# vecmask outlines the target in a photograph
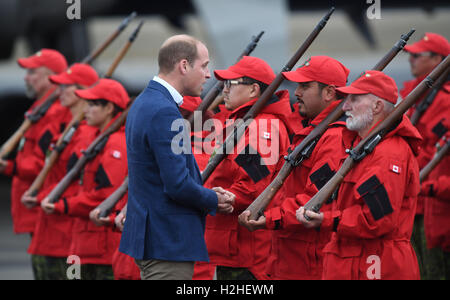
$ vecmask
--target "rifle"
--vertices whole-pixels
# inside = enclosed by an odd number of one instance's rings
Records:
[[[71,140],[79,125],[84,118],[84,112],[80,112],[78,115],[74,116],[57,142],[54,150],[50,154],[46,160],[45,164],[43,168],[39,174],[35,179],[30,187],[26,193],[32,196],[36,196],[38,193],[49,173],[58,159],[60,154],[65,149],[67,145]],[[116,57],[114,61],[106,73],[103,77],[106,78],[111,78],[118,65],[122,60],[125,55],[136,38],[143,24],[143,21],[141,21],[138,26],[135,30],[130,37],[128,41],[123,47]]]
[[[420,170],[420,182],[424,182],[425,180],[431,172],[442,160],[449,152],[450,144],[450,139],[447,139],[445,143],[436,153],[433,158],[425,167]]]
[[[204,184],[215,169],[226,156],[228,152],[228,150],[233,148],[235,144],[245,132],[246,125],[250,120],[255,118],[263,108],[284,80],[283,72],[290,71],[301,57],[306,51],[324,27],[335,9],[333,6],[327,14],[323,17],[287,64],[262,94],[256,102],[240,121],[235,127],[233,132],[227,137],[222,146],[222,153],[215,153],[210,159],[206,167],[202,173],[202,179]]]
[[[101,152],[108,140],[110,135],[115,132],[125,123],[126,119],[128,113],[134,98],[130,102],[128,108],[122,112],[122,114],[101,134],[90,144],[87,150],[83,151],[83,154],[80,158],[72,168],[57,185],[48,195],[50,203],[54,203],[58,201],[60,197],[67,188],[71,183],[78,175],[87,163],[94,158],[97,154]]]
[[[128,190],[128,175],[124,180],[120,187],[118,188],[95,209],[100,209],[99,218],[106,217],[110,214],[113,208],[116,204],[125,194]]]
[[[435,85],[434,86],[427,94],[423,101],[421,101],[419,105],[417,105],[416,109],[413,114],[411,118],[411,123],[414,125],[418,124],[417,123],[428,108],[433,102],[439,91],[443,85],[444,84],[448,81],[449,72],[450,70],[446,70],[436,81]]]
[[[335,109],[308,134],[302,142],[289,154],[285,158],[286,161],[275,178],[267,187],[250,205],[246,210],[250,210],[250,220],[257,220],[261,215],[262,217],[264,211],[283,184],[294,168],[301,164],[305,160],[309,158],[313,151],[317,143],[330,124],[336,122],[343,114],[342,108],[344,104],[342,100]],[[404,47],[411,36],[415,31],[415,29],[411,29],[407,34],[403,34],[393,47],[389,51],[373,68],[373,70],[382,71]]]
[[[194,125],[194,116],[200,112],[203,114],[211,105],[218,95],[223,89],[224,85],[223,81],[216,80],[216,82],[212,88],[208,92],[202,101],[193,113],[189,116],[188,121],[190,125],[191,131]],[[262,30],[257,36],[253,36],[251,41],[242,53],[238,58],[236,62],[242,59],[243,56],[247,56],[251,54],[256,47],[261,37],[265,33]]]
[[[35,123],[39,121],[46,113],[51,106],[58,98],[59,94],[55,91],[40,105],[34,108],[32,112],[25,114],[25,119],[19,128],[0,148],[0,158],[7,159],[17,146],[19,142],[28,129]],[[112,33],[108,39],[104,42],[95,50],[85,58],[82,61],[82,63],[91,64],[117,37],[128,25],[132,19],[136,16],[136,12],[134,12],[124,20],[116,30],[116,31]]]
[[[431,88],[436,80],[450,65],[450,55],[449,55],[393,110],[385,119],[381,122],[352,150],[347,150],[348,155],[341,167],[333,177],[319,190],[317,194],[312,197],[304,206],[305,210],[311,210],[315,212],[319,211],[322,205],[338,188],[344,178],[356,164],[366,156],[371,153],[376,146],[389,131],[391,129],[395,127],[404,114],[420,97],[427,89]],[[309,218],[305,215],[307,219]]]

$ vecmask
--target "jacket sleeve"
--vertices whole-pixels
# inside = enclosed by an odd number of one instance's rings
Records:
[[[298,186],[297,190],[301,192],[291,197],[287,197],[281,193],[280,196],[280,205],[267,211],[266,218],[266,222],[268,228],[291,229],[295,229],[299,227],[303,227],[296,218],[296,210],[305,205],[334,174],[339,168],[341,159],[345,154],[344,152],[340,153],[337,145],[341,143],[341,139],[339,135],[332,135],[330,134],[320,139],[312,154],[312,156],[294,169],[297,176],[290,175],[286,181],[285,186]],[[326,202],[320,211],[326,211],[331,209],[331,202]],[[292,179],[299,182],[292,183]],[[280,192],[286,191],[284,189]]]
[[[151,121],[151,126],[148,126],[147,139],[159,169],[159,174],[164,187],[164,191],[172,201],[176,202],[180,205],[187,206],[212,214],[216,212],[218,200],[215,192],[205,188],[194,180],[194,178],[190,175],[186,160],[188,155],[193,154],[176,154],[179,150],[185,148],[188,152],[190,149],[190,139],[188,135],[183,139],[179,138],[186,132],[179,128],[171,130],[173,122],[177,122],[180,118],[179,112],[174,108],[168,107],[162,109],[154,115]]]
[[[238,153],[234,156],[230,157],[238,167],[236,172],[232,174],[232,180],[233,184],[227,189],[236,195],[234,209],[234,213],[238,214],[245,210],[259,195],[270,183],[276,174],[279,160],[287,150],[289,143],[289,139],[287,130],[282,122],[275,118],[276,122],[272,122],[273,119],[268,119],[270,122],[270,128],[258,127],[257,135],[252,136],[248,129],[245,136],[246,141],[251,141],[244,147],[236,147]]]
[[[120,157],[113,155],[113,152],[118,148],[107,144],[100,157],[96,157],[99,159],[99,166],[96,173],[94,188],[88,189],[84,187],[88,184],[84,181],[83,186],[80,190],[79,193],[74,196],[62,197],[62,202],[61,200],[56,203],[55,208],[58,212],[67,214],[71,216],[87,218],[91,210],[95,208],[119,187],[122,183],[127,173],[127,164],[125,156],[126,151],[122,148]]]
[[[341,202],[340,198],[344,197],[346,203],[354,203],[339,210],[325,212],[322,227],[332,227],[340,236],[352,238],[376,238],[394,231],[399,225],[399,216],[401,211],[407,209],[414,209],[413,203],[419,192],[418,164],[405,157],[389,158],[384,155],[375,155],[370,160],[366,158],[357,165],[353,173],[349,173],[344,180],[339,191],[338,202]],[[374,152],[386,150],[376,148]]]

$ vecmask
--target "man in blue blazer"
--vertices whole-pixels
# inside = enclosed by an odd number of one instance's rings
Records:
[[[206,46],[192,37],[185,35],[178,35],[170,38],[163,43],[158,55],[159,72],[134,102],[129,112],[126,125],[126,137],[129,177],[128,208],[119,250],[133,257],[140,269],[142,279],[192,279],[194,261],[209,261],[204,238],[205,218],[207,214],[230,213],[233,209],[234,195],[220,188],[208,189],[203,187],[200,173],[194,157],[190,152],[178,154],[174,154],[173,147],[185,147],[190,149],[190,145],[184,145],[176,138],[186,129],[172,130],[172,124],[183,118],[177,108],[182,104],[183,96],[200,96],[203,84],[211,76],[208,69],[209,55]]]

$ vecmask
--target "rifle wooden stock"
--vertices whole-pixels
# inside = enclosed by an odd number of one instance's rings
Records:
[[[437,95],[443,84],[448,80],[449,72],[450,70],[448,69],[437,79],[435,84],[433,88],[429,90],[425,97],[417,107],[413,114],[411,118],[411,123],[414,125],[418,124],[417,123],[428,108],[432,103]]]
[[[444,145],[440,148],[434,156],[432,160],[421,170],[420,171],[420,182],[426,181],[425,180],[431,172],[442,160],[449,152],[450,144],[450,139],[448,139]]]
[[[246,210],[250,211],[249,220],[257,220],[263,213],[292,171],[294,167],[296,167],[309,157],[314,149],[316,144],[320,138],[327,129],[330,124],[336,122],[343,114],[342,108],[345,101],[341,101],[332,112],[311,131],[300,144],[296,146],[294,150],[290,154],[285,157],[286,161],[274,179],[269,185],[252,203]],[[372,70],[382,71],[404,47],[411,36],[416,30],[412,29],[406,34],[401,35],[400,39],[378,63],[374,66]]]
[[[122,60],[123,58],[127,53],[129,49],[137,37],[140,30],[143,25],[144,21],[141,21],[128,40],[128,41],[122,48],[116,57],[114,61],[104,76],[104,78],[110,78],[116,69],[118,65]]]
[[[128,175],[124,180],[120,187],[117,189],[107,198],[96,208],[100,210],[99,216],[100,218],[105,217],[107,217],[111,212],[114,207],[121,198],[125,195],[128,190]]]
[[[26,118],[25,119],[21,125],[16,131],[1,147],[0,154],[0,158],[5,160],[8,159],[9,155],[12,153],[19,143],[20,140],[28,129],[30,128],[32,124],[30,120]]]
[[[90,64],[112,43],[120,34],[130,23],[132,19],[133,19],[137,16],[137,12],[133,12],[126,18],[125,18],[115,31],[100,45],[90,54],[81,61],[81,63]]]
[[[36,196],[38,193],[49,173],[58,159],[60,154],[71,140],[73,135],[78,128],[79,124],[84,118],[84,113],[82,112],[75,116],[74,116],[57,142],[55,148],[47,159],[43,168],[30,187],[27,192],[32,196]],[[117,67],[124,57],[128,51],[130,47],[136,38],[143,24],[143,21],[141,21],[138,26],[132,34],[129,39],[127,43],[121,49],[105,75],[103,76],[106,78],[110,78],[113,74]]]
[[[284,80],[282,72],[286,72],[291,70],[306,51],[325,26],[331,15],[335,9],[333,6],[328,13],[324,16],[293,56],[273,81],[262,94],[256,102],[245,115],[240,122],[236,122],[234,131],[226,139],[221,147],[222,149],[221,153],[217,153],[213,155],[202,173],[202,178],[204,184],[214,170],[233,148],[236,143],[245,132],[245,128],[248,121],[254,119],[264,107]]]
[[[222,90],[224,86],[224,82],[216,80],[216,82],[212,88],[208,92],[202,101],[193,113],[189,116],[188,121],[190,125],[192,131],[194,124],[194,117],[196,112],[200,112],[203,114],[212,104]],[[262,30],[256,37],[252,37],[252,41],[247,46],[245,50],[241,54],[236,61],[237,62],[242,59],[243,56],[247,56],[251,54],[256,47],[261,37],[265,33]]]
[[[318,212],[325,201],[330,198],[334,191],[338,189],[344,178],[357,162],[364,158],[367,154],[371,153],[376,146],[390,129],[395,127],[404,114],[420,97],[426,90],[432,87],[435,81],[450,65],[450,56],[447,56],[412,92],[381,122],[352,150],[347,151],[351,154],[345,159],[343,164],[336,174],[326,183],[324,187],[305,204],[305,210],[310,210]]]
[[[71,183],[77,177],[84,166],[98,154],[103,148],[106,144],[110,135],[115,132],[125,123],[127,115],[132,103],[133,99],[126,110],[124,110],[120,116],[101,134],[97,137],[83,153],[83,154],[72,168],[49,194],[47,197],[50,199],[50,203],[54,203],[58,201],[60,197]]]
[[[5,159],[12,153],[17,146],[20,140],[28,129],[35,123],[41,119],[46,113],[50,107],[58,98],[57,90],[50,95],[46,101],[32,111],[31,114],[27,115],[24,121],[20,127],[16,131],[1,147],[0,154],[0,158]],[[90,54],[82,60],[82,63],[90,64],[109,46],[128,25],[132,19],[136,16],[136,12],[134,12],[126,18],[116,30],[116,31],[111,34],[106,41]]]
[[[60,138],[58,140],[54,148],[46,159],[45,164],[43,168],[33,182],[26,193],[34,197],[37,195],[44,182],[54,165],[58,159],[60,154],[72,138],[73,135],[76,131],[80,123],[84,119],[84,114],[85,113],[81,112],[71,120],[71,121],[66,127]]]

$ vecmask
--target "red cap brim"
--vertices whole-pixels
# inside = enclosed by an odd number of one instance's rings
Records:
[[[75,93],[77,96],[83,99],[92,100],[101,99],[103,98],[94,93],[90,90],[76,90]]]
[[[54,75],[49,76],[49,80],[53,83],[58,84],[63,84],[68,85],[75,84],[73,80],[68,76],[67,77],[66,73],[60,73],[62,74]]]
[[[352,94],[367,94],[370,92],[353,87],[351,85],[349,86],[337,88],[335,89],[340,93],[345,95]]]
[[[35,68],[40,67],[40,65],[36,63],[34,59],[32,58],[21,58],[17,60],[17,62],[22,68],[31,69]]]
[[[419,44],[415,44],[411,45],[407,45],[404,47],[404,51],[412,53],[420,53],[428,51],[430,51],[423,47]]]
[[[215,70],[214,72],[215,76],[218,80],[222,80],[235,79],[239,78],[244,77],[243,75],[227,70]]]
[[[297,71],[293,71],[291,72],[282,72],[282,74],[287,80],[295,82],[307,82],[316,81],[312,79]]]

